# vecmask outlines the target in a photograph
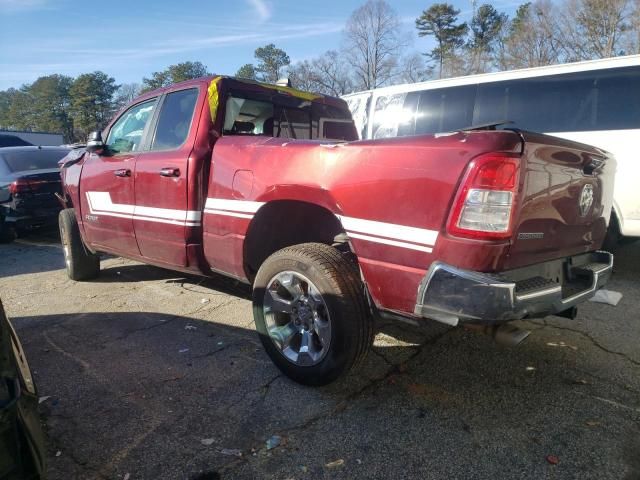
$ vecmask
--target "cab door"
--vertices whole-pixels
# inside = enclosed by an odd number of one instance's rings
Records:
[[[135,161],[144,141],[157,100],[153,98],[139,103],[126,110],[112,125],[106,138],[106,147],[100,155],[93,153],[89,154],[83,166],[80,188],[81,210],[85,234],[88,243],[95,248],[123,255],[139,256],[140,253],[136,242],[133,221],[135,203],[134,184]]]
[[[200,92],[199,88],[194,87],[166,93],[160,100],[147,145],[136,159],[135,174],[135,215],[133,221],[137,243],[142,256],[149,259],[176,266],[187,266],[187,239],[191,236],[189,230],[201,226],[201,211],[188,211],[188,177],[189,157],[192,152],[197,126],[193,126],[194,112]]]

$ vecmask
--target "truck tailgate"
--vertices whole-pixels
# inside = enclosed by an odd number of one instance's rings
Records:
[[[514,233],[505,268],[513,268],[600,249],[606,233],[612,206],[613,184],[616,165],[615,160],[610,154],[597,148],[551,136],[528,132],[521,132],[524,142],[521,169],[521,192],[516,210]]]

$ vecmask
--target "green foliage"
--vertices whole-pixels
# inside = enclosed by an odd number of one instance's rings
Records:
[[[27,110],[30,114],[24,117],[32,123],[31,128],[44,131],[55,132],[62,132],[66,139],[73,137],[73,123],[69,113],[69,109],[71,101],[70,90],[74,78],[67,76],[55,74],[38,78],[33,84],[20,88],[25,95],[19,97],[18,105],[21,111]],[[17,115],[14,114],[14,119],[18,120]]]
[[[21,129],[22,127],[17,126],[16,120],[13,116],[16,109],[17,109],[16,105],[19,101],[18,97],[23,93],[14,88],[10,88],[5,91],[0,91],[0,128],[11,129]]]
[[[250,63],[248,63],[239,68],[234,77],[253,80],[257,80],[257,74],[256,69],[254,65]]]
[[[194,62],[189,61],[171,65],[164,70],[159,72],[153,72],[150,78],[143,78],[143,92],[153,90],[159,88],[166,87],[175,83],[210,75],[205,65],[198,61]]]
[[[445,61],[455,55],[456,50],[464,45],[468,27],[466,23],[457,23],[460,11],[454,8],[453,5],[446,3],[438,3],[433,5],[423,12],[421,16],[416,19],[416,26],[419,36],[433,36],[436,41],[436,46],[426,55],[440,64],[440,75],[442,76]]]
[[[256,59],[259,62],[255,68],[259,80],[269,83],[275,83],[284,73],[285,69],[290,63],[290,59],[284,50],[278,48],[273,44],[268,44],[267,46],[256,48],[254,55]]]
[[[490,4],[485,4],[479,7],[472,20],[470,26],[472,36],[469,42],[469,46],[473,49],[485,53],[491,52],[495,43],[500,35],[503,25],[507,22],[508,18],[506,14],[500,13]]]
[[[102,129],[108,121],[113,109],[112,97],[119,87],[115,83],[115,79],[100,71],[81,75],[76,78],[70,89],[71,106],[70,110],[73,120],[74,133],[77,138],[85,139],[91,131]]]
[[[522,4],[517,8],[515,17],[512,20],[510,26],[510,33],[514,34],[522,30],[526,25],[528,21],[531,5],[531,1],[526,3]]]

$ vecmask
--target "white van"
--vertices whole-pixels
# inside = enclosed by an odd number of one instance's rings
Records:
[[[613,153],[617,160],[618,168],[616,176],[613,213],[610,227],[615,234],[640,238],[640,54],[624,57],[477,75],[388,87],[351,94],[343,97],[348,103],[361,138],[366,139],[446,132],[477,125],[513,121],[504,126],[546,133],[592,145]]]

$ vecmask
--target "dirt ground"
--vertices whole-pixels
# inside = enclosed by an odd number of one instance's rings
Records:
[[[0,247],[0,294],[20,336],[39,387],[48,438],[49,479],[363,479],[520,478],[640,479],[640,243],[624,245],[617,254],[615,274],[608,287],[625,295],[617,307],[592,303],[581,306],[575,321],[555,317],[518,324],[533,334],[518,348],[497,347],[488,337],[427,322],[420,328],[394,323],[380,325],[373,351],[362,366],[340,382],[321,388],[302,387],[281,376],[263,351],[253,327],[248,287],[222,277],[203,280],[117,258],[104,259],[99,280],[77,284],[65,276],[61,248],[55,238],[40,234]]]

